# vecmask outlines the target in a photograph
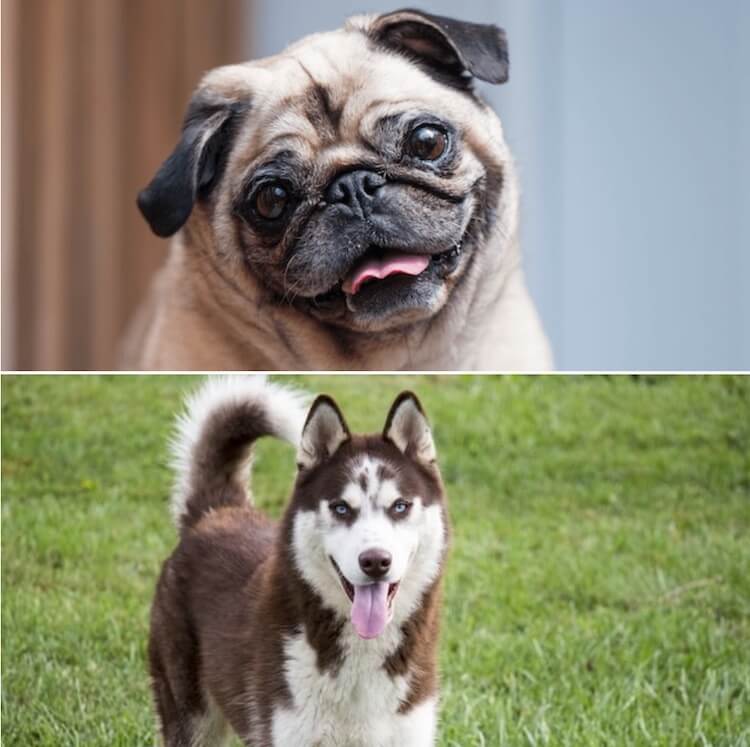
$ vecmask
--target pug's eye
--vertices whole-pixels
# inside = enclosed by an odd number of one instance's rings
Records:
[[[330,504],[330,508],[333,514],[338,518],[344,519],[349,517],[351,515],[352,511],[351,507],[344,501],[338,501]]]
[[[255,210],[260,217],[266,220],[276,220],[282,216],[286,208],[289,201],[289,193],[286,187],[280,182],[273,182],[261,186],[254,196],[254,204]]]
[[[435,126],[429,125],[421,125],[413,130],[408,139],[408,149],[410,155],[424,161],[433,161],[439,158],[445,152],[448,142],[448,138],[445,132]]]
[[[396,518],[403,518],[408,514],[411,507],[411,503],[403,499],[397,499],[390,507],[390,514]]]

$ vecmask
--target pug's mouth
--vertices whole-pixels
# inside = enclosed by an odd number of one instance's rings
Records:
[[[312,300],[315,305],[325,307],[343,301],[350,311],[358,311],[376,296],[383,292],[401,290],[421,280],[442,281],[455,272],[461,261],[463,253],[462,242],[458,242],[448,249],[438,253],[412,252],[373,245],[366,252],[330,290],[315,296]]]

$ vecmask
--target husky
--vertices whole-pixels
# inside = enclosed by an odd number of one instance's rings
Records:
[[[307,412],[299,393],[258,377],[211,379],[189,400],[174,440],[176,478],[171,510],[179,533],[179,544],[163,565],[151,611],[149,663],[159,728],[166,747],[193,747],[225,744],[233,732],[253,747],[420,747],[435,744],[438,691],[437,652],[441,598],[441,577],[450,535],[445,496],[430,426],[416,395],[403,391],[389,409],[381,435],[352,435],[336,402],[320,394]],[[269,434],[297,445],[296,479],[283,516],[277,524],[252,505],[248,487],[254,441]]]

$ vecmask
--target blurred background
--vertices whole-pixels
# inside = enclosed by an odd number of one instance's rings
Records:
[[[522,234],[529,284],[550,336],[558,368],[571,370],[750,369],[750,4],[744,0],[599,0],[475,0],[430,2],[243,0],[2,0],[2,363],[4,369],[112,369],[118,337],[166,253],[167,243],[152,236],[135,208],[135,197],[173,147],[187,100],[202,71],[220,64],[273,53],[305,33],[337,27],[352,12],[391,10],[404,5],[506,27],[511,45],[511,80],[505,87],[481,89],[500,114],[519,165],[523,191]]]

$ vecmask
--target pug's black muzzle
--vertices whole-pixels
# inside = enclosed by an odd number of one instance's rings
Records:
[[[430,268],[436,276],[444,277],[455,269],[459,262],[463,241],[462,229],[465,224],[464,201],[449,199],[412,184],[389,180],[372,170],[359,169],[338,175],[325,190],[325,198],[308,220],[288,254],[285,279],[287,286],[294,288],[295,296],[311,299],[330,300],[340,292],[342,283],[353,267],[368,257],[381,255],[385,252],[399,252],[430,256]]]

